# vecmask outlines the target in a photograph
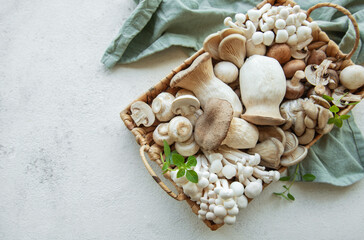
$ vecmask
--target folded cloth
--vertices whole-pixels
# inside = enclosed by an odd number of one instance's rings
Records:
[[[261,1],[253,0],[141,0],[132,14],[123,25],[118,35],[105,52],[102,61],[109,69],[118,63],[130,63],[174,45],[186,47],[192,53],[201,48],[205,37],[224,28],[223,21],[227,16],[233,17],[238,12],[244,13],[257,5]],[[298,180],[307,172],[316,175],[316,182],[322,182],[340,186],[350,185],[364,177],[364,139],[352,116],[340,129],[336,127],[311,147],[307,157],[301,164]],[[314,11],[311,15],[318,23],[322,30],[326,32],[332,40],[336,41],[342,50],[349,52],[354,44],[355,32],[347,17],[331,8],[321,8]],[[333,2],[345,7],[355,16],[362,31],[359,48],[352,58],[355,62],[360,63],[364,62],[364,47],[361,43],[364,39],[364,4],[362,0],[334,0]],[[303,10],[323,1],[312,0],[296,0]],[[289,173],[295,170],[289,169]]]

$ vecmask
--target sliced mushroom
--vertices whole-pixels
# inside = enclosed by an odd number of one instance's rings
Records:
[[[132,104],[130,108],[132,115],[131,113],[131,118],[133,119],[137,126],[139,126],[142,124],[147,127],[151,126],[154,122],[155,120],[155,116],[153,112],[151,107],[147,104],[146,103],[141,101],[137,101]]]
[[[172,118],[168,126],[168,134],[174,141],[179,142],[184,142],[188,140],[191,136],[192,135],[193,127],[191,123],[186,117],[181,116],[177,116],[173,118]]]
[[[339,84],[339,77],[337,73],[338,72],[332,69],[328,69],[327,72],[329,75],[329,80],[328,87],[333,90],[337,88]]]
[[[175,99],[175,97],[171,94],[167,92],[162,92],[153,100],[152,105],[152,109],[155,114],[156,118],[161,122],[168,121],[174,117],[174,114],[171,109],[172,103]]]
[[[175,145],[176,151],[183,156],[187,157],[188,156],[192,156],[196,154],[199,150],[200,147],[199,146],[194,140],[194,136],[192,135],[187,141],[183,142],[176,142]]]
[[[309,65],[305,68],[305,72],[306,78],[308,82],[315,86],[315,92],[321,95],[324,93],[325,88],[324,86],[328,84],[328,79],[329,75],[327,74],[327,70],[332,61],[330,60],[325,59],[320,65]]]
[[[200,104],[199,100],[195,97],[191,95],[182,95],[184,96],[180,96],[173,100],[171,108],[172,112],[177,115],[187,116],[193,114],[200,108]]]
[[[308,151],[307,148],[306,148],[302,146],[298,146],[292,153],[281,158],[280,163],[282,166],[289,167],[297,164],[303,160],[307,155]]]
[[[306,128],[304,134],[298,137],[299,144],[304,145],[308,144],[309,143],[314,139],[315,133],[315,129]]]
[[[294,59],[305,59],[308,55],[308,51],[304,48],[300,50],[297,50],[296,48],[292,48],[290,49],[291,55]]]
[[[286,142],[284,146],[284,151],[283,156],[286,156],[291,154],[298,146],[298,140],[295,134],[289,131],[284,131],[286,138]]]
[[[250,154],[257,153],[260,155],[262,160],[260,164],[267,167],[275,169],[279,166],[280,162],[280,158],[282,155],[284,151],[284,147],[282,143],[277,139],[272,137],[273,138],[269,138],[262,142],[257,144],[254,148],[250,149],[249,152]]]
[[[361,96],[359,95],[355,95],[347,91],[347,89],[343,86],[339,86],[341,87],[336,88],[333,93],[332,96],[334,102],[335,102],[338,107],[342,108],[346,107],[349,102],[357,102],[361,101]]]
[[[232,34],[222,39],[222,40],[219,45],[218,50],[219,55],[221,59],[229,61],[233,63],[240,69],[243,64],[245,59],[246,53],[246,38],[243,36],[239,34]]]
[[[316,104],[328,109],[330,108],[330,103],[326,100],[323,98],[319,96],[313,95],[312,94],[309,98]]]
[[[206,150],[212,150],[218,148],[227,135],[233,116],[233,110],[231,105],[228,101],[220,99],[214,98],[210,98],[205,106],[204,113],[197,119],[195,127],[194,136],[196,143],[202,148]]]

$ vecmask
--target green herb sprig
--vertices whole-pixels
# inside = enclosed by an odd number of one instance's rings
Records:
[[[194,156],[190,156],[187,158],[187,162],[185,162],[185,158],[181,155],[176,152],[178,151],[172,151],[171,153],[170,147],[167,142],[163,140],[164,145],[164,149],[165,159],[163,157],[162,153],[160,154],[163,165],[162,169],[163,173],[164,174],[169,171],[176,171],[178,170],[177,174],[177,178],[182,178],[180,177],[186,176],[186,179],[193,183],[198,183],[198,174],[192,169],[191,168],[197,165],[197,161],[195,157]],[[174,165],[177,167],[173,169],[169,166]]]
[[[291,194],[290,190],[295,181],[298,174],[298,172],[300,164],[297,164],[293,178],[290,176],[281,177],[280,180],[281,181],[290,181],[289,185],[283,185],[283,188],[286,189],[282,192],[274,192],[275,195],[282,197],[287,200],[290,201],[294,201],[295,199],[295,197]],[[302,179],[307,182],[311,182],[315,180],[316,178],[317,177],[312,174],[309,174],[309,173],[302,176]]]
[[[331,97],[327,95],[323,95],[322,97],[329,102],[332,102],[333,104],[329,109],[334,115],[334,117],[333,117],[328,120],[328,124],[334,124],[338,127],[341,128],[343,124],[343,120],[346,120],[350,118],[350,115],[344,114],[346,115],[339,115],[338,113],[340,110],[338,106],[337,105],[345,95],[349,94],[348,93],[344,93],[343,96],[338,99],[334,101],[334,98]],[[351,103],[346,103],[346,105],[354,105],[360,103],[358,102],[355,102]]]

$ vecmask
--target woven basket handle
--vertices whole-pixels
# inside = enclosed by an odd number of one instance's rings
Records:
[[[350,59],[358,47],[360,38],[360,34],[358,24],[353,15],[345,8],[339,5],[333,3],[329,3],[328,2],[324,3],[320,3],[315,5],[307,10],[307,17],[309,17],[312,11],[318,8],[325,7],[332,7],[338,10],[347,16],[353,24],[356,35],[355,43],[353,49],[346,55],[345,59]]]
[[[156,174],[151,167],[148,162],[146,158],[145,153],[148,150],[149,146],[147,145],[143,145],[140,149],[140,155],[144,164],[146,168],[149,173],[153,178],[166,193],[173,198],[179,201],[185,200],[185,195],[183,192],[178,194],[178,195],[171,191],[162,181]]]

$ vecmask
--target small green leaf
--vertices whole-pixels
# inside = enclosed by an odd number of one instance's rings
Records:
[[[193,167],[197,165],[197,161],[195,157],[193,156],[189,156],[186,164],[186,167],[189,168]]]
[[[335,105],[331,106],[329,109],[331,112],[336,113],[340,111],[340,109]]]
[[[350,115],[342,115],[339,117],[343,120],[347,120],[349,117],[350,119]]]
[[[166,159],[169,159],[170,153],[170,148],[166,140],[163,140],[164,148],[164,153],[166,157]]]
[[[331,101],[335,99],[327,95],[324,95],[321,97],[328,101],[330,102]]]
[[[361,102],[353,102],[351,103],[346,104],[349,105],[355,105]]]
[[[281,186],[287,190],[289,190],[289,188],[285,185]]]
[[[282,195],[282,193],[273,192],[273,194],[277,195],[278,196]]]
[[[194,183],[198,183],[198,177],[197,173],[193,170],[187,170],[186,177],[189,181]]]
[[[179,154],[173,153],[172,156],[173,164],[179,167],[183,166],[184,164],[184,157]]]
[[[177,154],[179,153],[175,150],[173,150],[170,155],[168,160],[167,158],[166,161],[168,161],[171,165],[175,164],[173,162],[172,156],[173,154]]]
[[[180,178],[184,176],[185,174],[185,169],[180,169],[177,173],[177,178]]]
[[[163,164],[162,171],[167,171],[168,167],[169,167],[169,163],[167,162],[166,162]]]
[[[333,117],[328,120],[328,124],[333,124],[335,122],[335,118]]]
[[[278,180],[281,181],[289,181],[291,177],[289,176],[285,176],[283,177],[282,177]]]
[[[295,199],[293,195],[289,193],[288,192],[287,196],[290,200],[294,201]]]
[[[335,125],[340,128],[342,127],[343,123],[342,119],[339,118],[335,120]]]
[[[308,174],[310,173],[303,175],[302,179],[305,181],[310,182],[314,181],[316,178],[317,177],[312,174]]]

